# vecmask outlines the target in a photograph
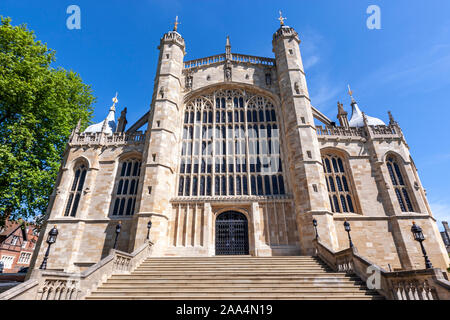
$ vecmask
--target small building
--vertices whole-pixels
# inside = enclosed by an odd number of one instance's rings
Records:
[[[33,253],[38,236],[38,231],[35,225],[24,222],[20,220],[18,221],[12,221],[8,220],[3,228],[0,228],[0,272],[5,273],[17,273],[22,269],[28,267]]]

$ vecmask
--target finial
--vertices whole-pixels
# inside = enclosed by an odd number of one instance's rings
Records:
[[[354,103],[356,102],[353,97],[353,91],[351,89],[349,84],[348,86],[348,93],[351,98],[351,102]]]
[[[117,95],[118,97],[118,92],[116,92],[116,94],[114,98],[112,99],[113,103],[113,104],[110,109],[111,109],[115,110],[115,106],[118,102]]]
[[[173,31],[177,31],[178,25],[182,23],[178,22],[178,16],[176,16],[176,19],[175,19]]]
[[[230,39],[228,35],[227,34],[226,41],[226,47],[230,47],[231,46],[230,43]]]
[[[391,112],[392,111],[388,111],[389,118],[390,122],[390,124],[395,124],[396,123]]]
[[[280,26],[284,26],[284,20],[286,20],[288,19],[282,16],[282,12],[280,9],[279,14],[280,15],[278,19],[280,22]]]

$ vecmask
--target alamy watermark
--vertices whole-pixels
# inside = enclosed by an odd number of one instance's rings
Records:
[[[66,25],[69,30],[72,30],[77,29],[77,30],[81,29],[81,10],[79,6],[75,5],[71,5],[67,7],[66,12],[66,13],[71,15],[66,19]]]
[[[371,5],[367,8],[366,13],[370,15],[367,19],[366,24],[368,29],[372,30],[377,29],[377,30],[381,29],[381,10],[379,6],[377,5]]]

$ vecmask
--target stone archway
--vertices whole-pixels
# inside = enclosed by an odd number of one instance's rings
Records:
[[[249,250],[248,221],[245,215],[236,211],[226,211],[217,216],[215,224],[215,255],[249,255]]]

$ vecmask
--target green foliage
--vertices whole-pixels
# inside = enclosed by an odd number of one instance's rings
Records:
[[[92,105],[95,100],[91,87],[83,83],[79,75],[61,68],[52,68],[51,64],[56,60],[54,51],[36,39],[35,34],[24,25],[11,26],[11,19],[1,17],[0,30],[0,227],[9,215],[11,219],[23,218],[29,220],[45,213],[69,135],[80,119],[84,127],[92,118]]]

